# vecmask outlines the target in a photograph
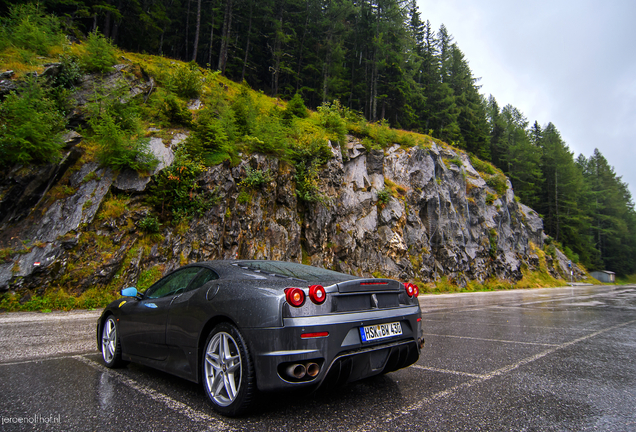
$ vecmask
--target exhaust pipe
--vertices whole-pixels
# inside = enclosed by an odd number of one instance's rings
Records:
[[[301,379],[305,376],[307,371],[306,367],[302,364],[292,364],[286,368],[286,371],[287,375],[293,378],[297,379]]]
[[[422,349],[424,347],[425,343],[425,342],[424,338],[422,338],[418,340],[419,344],[419,348]]]
[[[317,363],[311,362],[307,363],[306,364],[306,372],[309,377],[313,378],[317,376],[320,371],[320,367]]]

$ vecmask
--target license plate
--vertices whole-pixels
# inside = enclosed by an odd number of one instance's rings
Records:
[[[400,322],[393,322],[395,323],[390,323],[374,325],[370,326],[360,327],[360,332],[362,341],[364,342],[391,337],[394,336],[402,335],[402,330]]]

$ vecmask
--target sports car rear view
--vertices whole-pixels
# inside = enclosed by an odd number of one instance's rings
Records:
[[[134,287],[122,290],[122,297],[106,307],[97,324],[97,343],[107,367],[119,367],[130,361],[153,367],[192,381],[202,383],[214,409],[223,415],[237,415],[249,411],[257,391],[276,391],[303,388],[313,390],[321,386],[334,386],[409,366],[417,361],[421,347],[421,314],[415,285],[388,279],[364,278],[295,263],[268,261],[231,260],[203,262],[182,267],[165,276],[141,294]]]

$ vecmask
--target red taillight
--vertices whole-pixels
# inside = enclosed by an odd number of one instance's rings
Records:
[[[312,301],[316,304],[323,304],[326,299],[326,292],[324,288],[322,286],[318,285],[313,285],[309,287],[309,296]]]
[[[312,338],[318,338],[325,337],[329,336],[329,332],[325,331],[324,332],[320,332],[306,333],[301,334],[301,338],[303,339]]]
[[[305,295],[302,289],[298,288],[286,288],[285,291],[286,297],[286,301],[291,305],[295,307],[299,307],[303,305],[305,300]]]
[[[409,282],[404,284],[406,290],[408,295],[411,297],[415,297],[419,296],[419,290],[418,286]]]

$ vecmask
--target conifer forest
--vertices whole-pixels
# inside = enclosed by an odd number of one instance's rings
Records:
[[[581,263],[589,270],[611,270],[622,276],[636,273],[636,214],[628,186],[598,149],[591,155],[574,155],[554,124],[538,124],[516,108],[480,92],[480,78],[473,75],[467,60],[447,27],[433,28],[414,0],[43,0],[31,7],[30,23],[35,26],[38,20],[52,20],[48,25],[71,41],[85,40],[91,34],[99,33],[123,50],[162,56],[185,61],[204,69],[210,69],[235,82],[245,82],[249,87],[285,101],[299,96],[307,107],[315,110],[324,103],[338,100],[342,106],[361,115],[368,121],[429,135],[492,163],[511,179],[516,197],[543,216],[546,241],[557,243],[572,261]],[[28,37],[23,20],[27,2],[2,0],[0,4],[0,50],[16,42],[22,32]],[[13,163],[0,151],[0,166]],[[6,120],[0,111],[0,124]]]

